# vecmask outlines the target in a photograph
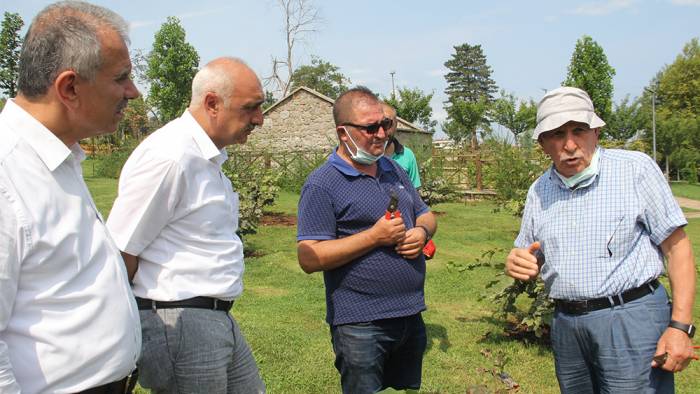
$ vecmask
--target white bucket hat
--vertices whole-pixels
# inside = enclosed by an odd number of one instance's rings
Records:
[[[537,125],[533,133],[532,137],[535,141],[543,133],[557,128],[570,121],[585,123],[592,129],[604,126],[606,123],[595,114],[593,104],[588,94],[584,91],[578,88],[570,87],[561,87],[547,92],[537,106]]]

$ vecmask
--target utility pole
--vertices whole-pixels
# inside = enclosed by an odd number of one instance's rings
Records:
[[[392,86],[392,97],[395,101],[396,97],[395,93],[394,78],[394,74],[396,73],[395,71],[391,71],[390,74],[391,74]]]

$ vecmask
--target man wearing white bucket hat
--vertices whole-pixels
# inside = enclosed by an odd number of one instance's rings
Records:
[[[518,280],[532,280],[541,274],[546,290],[556,305],[551,335],[557,377],[563,393],[622,392],[674,392],[673,373],[685,369],[693,357],[691,338],[696,330],[692,324],[692,310],[695,293],[695,264],[689,240],[683,229],[687,223],[656,163],[643,153],[598,147],[600,128],[606,124],[595,114],[592,102],[585,91],[570,87],[562,87],[546,93],[538,105],[537,124],[533,137],[552,160],[553,166],[530,186],[519,234],[506,262],[506,274]],[[663,285],[657,280],[664,272],[664,255],[667,260],[672,293],[672,307]]]

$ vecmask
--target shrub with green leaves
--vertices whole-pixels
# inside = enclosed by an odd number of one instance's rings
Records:
[[[115,179],[119,178],[122,169],[125,163],[137,145],[139,143],[135,140],[129,139],[120,146],[114,147],[110,150],[99,152],[95,152],[91,158],[96,161],[95,166],[95,176]]]
[[[257,229],[263,214],[263,209],[274,204],[280,190],[277,184],[279,180],[279,173],[270,168],[265,161],[260,159],[261,156],[255,156],[249,155],[241,149],[229,148],[229,159],[222,165],[222,171],[231,181],[234,189],[239,195],[239,234],[244,235],[257,233]]]
[[[447,180],[444,176],[444,169],[434,161],[432,157],[423,161],[419,167],[421,182],[421,186],[419,189],[420,196],[425,203],[430,206],[440,203],[447,202],[452,202],[458,200],[460,196],[457,186]]]

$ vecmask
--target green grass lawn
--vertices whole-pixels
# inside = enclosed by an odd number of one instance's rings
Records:
[[[460,264],[476,261],[486,249],[501,248],[494,256],[494,260],[503,260],[513,241],[519,226],[519,220],[503,212],[493,213],[494,206],[489,202],[437,204],[439,230],[435,237],[439,253],[428,264],[426,284],[426,301],[429,309],[423,314],[429,333],[428,349],[424,360],[422,393],[464,393],[472,385],[486,385],[492,391],[506,388],[485,371],[494,368],[494,359],[483,354],[503,354],[507,359],[504,369],[521,387],[521,393],[558,393],[551,351],[546,347],[513,341],[502,335],[502,322],[491,318],[492,304],[478,298],[486,292],[485,284],[494,278],[496,272],[486,268],[461,273],[447,268],[449,262]],[[246,248],[256,250],[261,255],[246,259],[245,290],[232,311],[239,322],[252,348],[270,393],[332,393],[340,391],[339,376],[333,365],[334,358],[325,317],[324,287],[321,273],[306,275],[298,266],[296,258],[295,226],[261,225],[257,234],[246,237]],[[91,177],[86,167],[86,179],[100,210],[106,215],[116,192],[116,181]],[[678,394],[696,392],[700,378],[700,363],[696,362],[686,371],[676,376]],[[272,211],[295,215],[298,196],[283,191]],[[700,219],[691,219],[687,228],[696,252],[700,250]],[[700,317],[700,303],[695,304],[695,317]]]
[[[671,187],[673,194],[676,196],[688,198],[696,200],[700,200],[700,184],[690,184],[686,182],[672,182]]]

